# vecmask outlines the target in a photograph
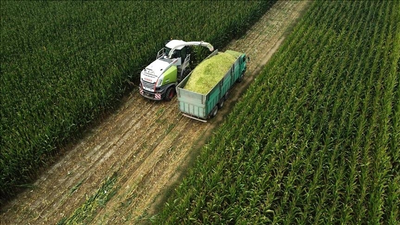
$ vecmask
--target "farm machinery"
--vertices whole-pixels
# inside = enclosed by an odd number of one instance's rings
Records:
[[[157,54],[156,60],[154,61],[141,71],[139,91],[141,95],[147,98],[155,100],[170,100],[175,96],[177,84],[187,76],[191,72],[190,66],[191,46],[200,46],[207,47],[211,52],[214,50],[213,46],[209,43],[201,41],[195,41],[187,42],[180,40],[170,40]]]

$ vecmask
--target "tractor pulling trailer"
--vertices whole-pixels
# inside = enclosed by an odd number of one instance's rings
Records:
[[[218,111],[223,105],[228,96],[229,89],[237,82],[241,82],[246,70],[246,62],[247,58],[245,54],[229,50],[224,53],[219,54],[218,50],[214,50],[213,46],[206,42],[187,42],[180,40],[171,40],[158,52],[156,60],[146,67],[141,73],[139,91],[142,96],[154,100],[171,100],[177,94],[178,101],[180,110],[184,116],[204,122],[216,115]],[[210,67],[209,62],[212,57],[222,57],[222,60],[229,57],[229,69],[223,70],[214,69],[212,66],[205,72],[196,73],[196,76],[202,79],[209,79],[211,76],[218,75],[215,84],[210,87],[205,91],[200,91],[186,89],[185,87],[192,75],[199,67],[206,66]],[[189,46],[200,46],[207,47],[212,53],[204,60],[192,71],[189,67],[191,50]]]

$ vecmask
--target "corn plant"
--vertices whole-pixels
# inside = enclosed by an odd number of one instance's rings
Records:
[[[212,3],[199,1],[169,2],[162,1],[116,2],[98,1],[94,2],[42,1],[3,1],[0,8],[1,18],[1,56],[0,96],[1,102],[0,153],[0,199],[13,195],[18,187],[24,186],[37,176],[37,168],[48,163],[48,158],[57,153],[57,149],[80,135],[88,124],[92,123],[98,116],[114,107],[118,99],[129,90],[128,80],[138,84],[140,70],[152,60],[159,49],[171,38],[187,40],[206,40],[213,44],[215,48],[222,48],[233,38],[239,36],[267,10],[276,1],[217,1]],[[205,56],[205,52],[194,49],[198,60]]]
[[[399,156],[400,142],[400,92],[398,87],[400,80],[399,72],[400,44],[400,3],[396,1],[316,1],[250,87],[208,144],[204,148],[197,163],[157,217],[156,222],[167,221],[168,225],[183,222],[198,224],[207,223],[227,224],[356,224],[368,222],[375,224],[399,224],[400,194]]]

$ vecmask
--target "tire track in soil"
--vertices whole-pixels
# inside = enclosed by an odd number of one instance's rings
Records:
[[[88,197],[95,193],[106,178],[116,172],[118,176],[116,193],[104,207],[100,208],[92,224],[140,223],[154,212],[154,207],[161,202],[163,192],[176,181],[180,173],[179,169],[184,166],[193,148],[201,145],[207,136],[211,135],[211,130],[220,122],[254,78],[280,44],[287,29],[300,15],[301,11],[307,6],[309,2],[299,1],[278,1],[242,38],[234,41],[226,48],[246,52],[251,59],[244,81],[239,85],[235,85],[223,109],[219,111],[219,115],[208,123],[202,123],[182,116],[179,111],[176,98],[169,102],[156,103],[142,98],[137,92],[133,92],[119,109],[102,123],[93,129],[57,163],[40,177],[34,184],[37,188],[23,192],[17,198],[6,205],[1,213],[0,224],[55,224],[64,217],[72,214],[74,210],[82,205]]]

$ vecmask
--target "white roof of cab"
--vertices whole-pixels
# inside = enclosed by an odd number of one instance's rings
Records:
[[[185,46],[183,44],[186,42],[182,40],[172,40],[170,41],[166,44],[166,48],[167,47],[171,49],[175,47],[176,46],[181,45],[181,46],[175,49],[180,50]]]

